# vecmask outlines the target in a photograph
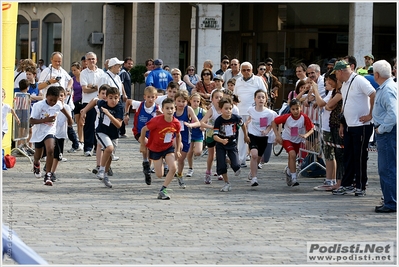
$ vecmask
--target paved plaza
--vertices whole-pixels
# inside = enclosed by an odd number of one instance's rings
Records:
[[[272,156],[270,162],[264,165],[258,174],[259,186],[252,188],[247,180],[248,168],[243,168],[240,177],[235,177],[229,168],[232,192],[218,192],[224,183],[216,179],[209,185],[203,184],[206,156],[195,159],[194,176],[186,179],[187,189],[180,189],[176,180],[171,183],[171,200],[158,200],[157,195],[163,181],[153,176],[153,183],[149,186],[145,184],[142,169],[142,161],[138,143],[128,130],[128,138],[120,139],[116,155],[121,159],[112,163],[114,176],[109,178],[114,187],[110,190],[90,172],[95,165],[95,157],[84,157],[82,151],[75,154],[64,153],[67,162],[60,163],[57,173],[59,180],[52,187],[44,186],[42,180],[34,178],[29,160],[19,156],[15,167],[3,172],[2,185],[3,223],[11,227],[27,245],[31,247],[50,264],[126,265],[274,265],[307,264],[307,242],[395,242],[396,247],[397,229],[396,214],[376,214],[373,208],[380,203],[381,194],[377,169],[377,152],[369,152],[369,184],[366,197],[356,197],[352,195],[336,196],[328,192],[316,191],[312,188],[322,183],[324,178],[300,178],[298,187],[289,187],[285,184],[283,170],[287,162],[287,155],[284,151],[279,157]],[[6,257],[2,264],[11,265],[16,263]],[[66,142],[65,151],[70,148],[71,142]]]

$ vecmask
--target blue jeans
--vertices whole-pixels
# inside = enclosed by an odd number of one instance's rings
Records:
[[[377,147],[378,153],[378,171],[380,178],[380,182],[381,188],[384,198],[384,206],[390,209],[396,210],[396,183],[397,163],[396,150],[397,146],[396,137],[396,124],[390,133],[386,133],[380,134],[376,134]]]

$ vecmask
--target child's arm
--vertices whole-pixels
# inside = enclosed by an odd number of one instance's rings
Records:
[[[177,158],[180,158],[181,156],[181,136],[180,132],[177,132],[176,135],[176,145],[175,149]]]
[[[244,141],[249,144],[250,142],[250,140],[248,136],[247,128],[245,123],[243,123],[242,126],[241,125],[244,135]]]
[[[140,139],[139,137],[140,147],[140,152],[142,153],[146,153],[147,151],[145,140],[146,134],[148,130],[148,128],[149,127],[145,126],[141,129]]]
[[[55,122],[56,116],[57,115],[52,115],[54,116],[49,116],[42,119],[40,119],[30,118],[30,124],[40,124],[48,122]]]
[[[104,112],[104,114],[108,116],[112,124],[113,124],[118,128],[120,128],[122,125],[122,119],[118,118],[115,118],[109,111],[109,110],[103,107],[101,107],[102,112]]]
[[[213,112],[212,109],[209,109],[206,114],[201,120],[200,123],[201,123],[201,127],[204,128],[213,129],[213,126],[212,126],[208,124],[207,123],[209,119],[212,115]]]
[[[277,128],[277,123],[273,120],[271,125],[274,132],[276,138],[276,142],[280,144],[282,144],[282,139],[280,133]]]
[[[313,134],[314,130],[314,125],[311,120],[310,120],[308,116],[304,115],[301,116],[304,116],[304,126],[307,131],[305,134],[301,134],[298,136],[302,136],[301,137],[306,139],[308,137],[312,134]]]
[[[130,107],[132,106],[132,101],[134,100],[130,99],[127,99],[125,105],[124,120],[125,125],[128,125],[129,119],[130,119],[129,116]]]
[[[80,111],[81,115],[81,123],[84,124],[86,116],[86,113],[94,107],[97,103],[98,99],[95,98],[93,99],[87,104],[85,108],[84,108]]]
[[[192,123],[184,122],[184,123],[187,127],[192,128],[196,128],[201,126],[201,122],[199,121],[197,116],[195,114],[194,109],[193,111],[192,107],[188,106],[188,112],[189,118],[191,118]]]
[[[312,127],[308,132],[304,134],[302,134],[298,135],[305,139],[309,137],[309,136],[313,134],[314,130]]]
[[[66,109],[67,108],[63,108],[62,110],[61,108],[61,112],[66,116],[67,120],[68,126],[72,126],[73,122],[73,120],[70,114]]]
[[[217,134],[214,133],[213,138],[216,142],[223,143],[221,144],[226,145],[228,143],[228,139],[224,139],[220,138]]]
[[[13,116],[14,117],[16,122],[17,122],[18,125],[20,125],[20,119],[19,118],[15,112],[15,110],[11,108],[11,112]]]
[[[316,103],[318,107],[324,107],[326,104],[326,102],[322,99],[318,90],[318,86],[313,80],[307,79],[311,81],[307,82],[311,85],[310,86],[309,94],[312,94],[312,92],[315,96]]]

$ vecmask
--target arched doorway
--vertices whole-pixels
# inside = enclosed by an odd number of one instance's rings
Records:
[[[45,62],[49,62],[50,58],[52,52],[57,51],[62,52],[62,21],[55,13],[50,13],[43,19],[42,24],[42,53]]]

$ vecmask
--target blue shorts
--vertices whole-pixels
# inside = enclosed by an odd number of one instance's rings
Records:
[[[183,145],[182,152],[186,152],[187,153],[188,152],[190,147],[190,143],[182,142]]]
[[[171,153],[175,153],[175,148],[172,146],[167,149],[163,151],[159,152],[156,152],[149,150],[149,159],[154,160],[158,160],[165,157],[166,155]]]

